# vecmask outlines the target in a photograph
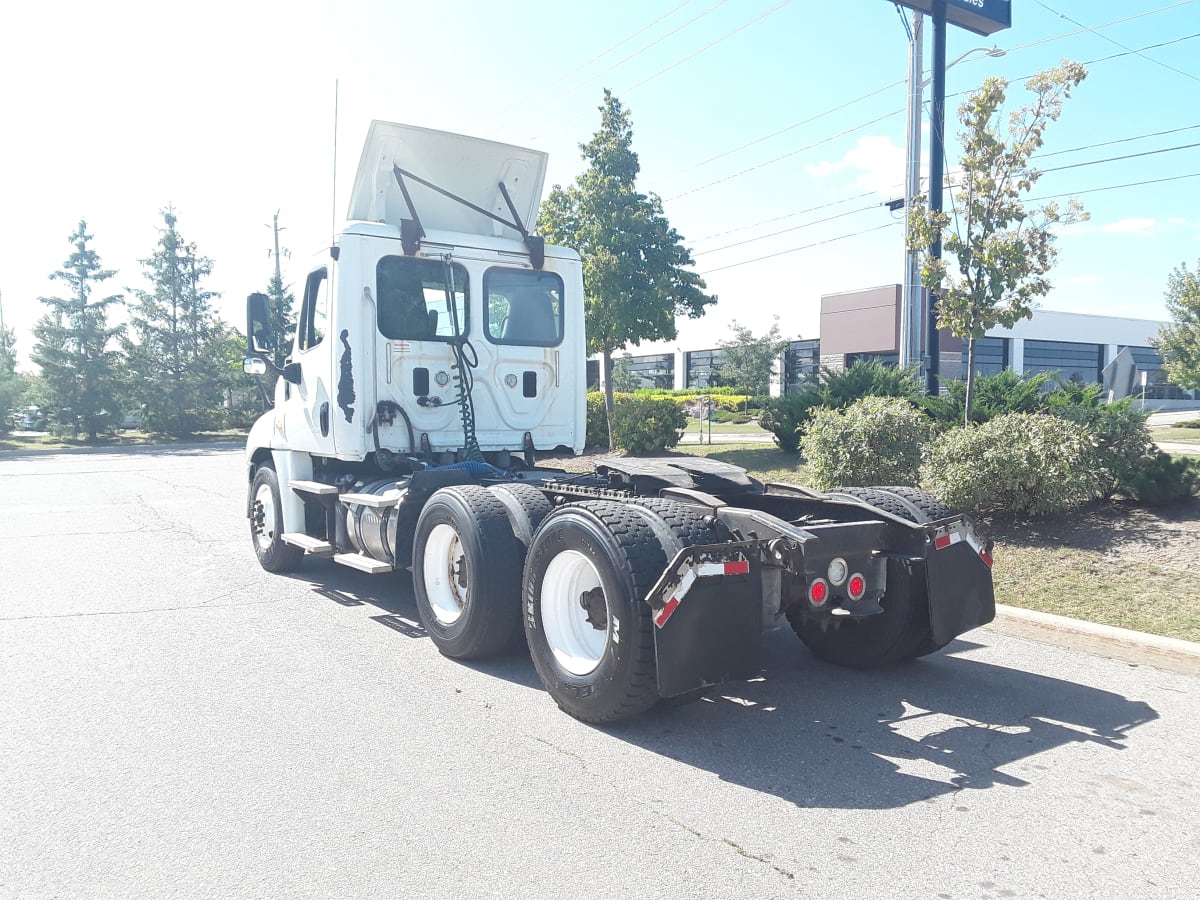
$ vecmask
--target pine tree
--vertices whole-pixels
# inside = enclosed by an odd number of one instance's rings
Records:
[[[278,269],[271,278],[266,291],[269,302],[271,335],[273,342],[273,360],[277,366],[282,367],[290,353],[295,332],[296,325],[294,307],[294,296],[284,284]]]
[[[14,330],[0,325],[0,433],[6,433],[13,424],[10,415],[10,410],[14,410],[20,404],[25,386],[23,377],[16,371],[16,344]]]
[[[81,429],[91,441],[96,440],[100,431],[115,424],[120,416],[117,397],[120,351],[110,345],[124,332],[121,326],[109,327],[107,323],[108,308],[124,303],[123,295],[115,294],[96,300],[92,298],[95,285],[112,277],[116,272],[102,268],[99,255],[87,245],[92,238],[87,232],[86,222],[82,220],[69,239],[75,249],[61,269],[49,277],[70,285],[69,298],[42,297],[38,300],[50,308],[34,328],[35,344],[30,358],[42,369],[43,395],[60,430],[74,435]]]
[[[212,274],[213,261],[198,254],[196,245],[187,243],[179,232],[174,208],[170,206],[161,211],[164,223],[155,252],[141,263],[152,290],[135,290],[137,302],[130,311],[134,340],[126,343],[130,362],[131,390],[140,407],[145,425],[150,429],[177,436],[187,435],[207,423],[222,403],[221,390],[228,362],[220,349],[223,329],[209,302],[218,295],[202,288],[202,280]]]

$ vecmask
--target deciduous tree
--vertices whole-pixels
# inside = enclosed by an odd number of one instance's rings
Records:
[[[1185,389],[1200,389],[1200,262],[1196,272],[1189,271],[1185,263],[1170,272],[1166,294],[1166,303],[1172,322],[1161,328],[1154,342],[1155,346],[1162,351],[1165,369],[1171,382]]]
[[[787,347],[788,339],[782,337],[779,326],[779,319],[776,315],[771,327],[762,337],[756,337],[750,328],[733,320],[731,327],[733,338],[718,342],[722,350],[719,372],[721,383],[741,389],[753,395],[765,395],[769,392],[772,369],[778,356]]]
[[[1010,327],[1021,319],[1031,317],[1034,303],[1051,289],[1047,274],[1056,258],[1054,227],[1088,218],[1073,197],[1063,210],[1053,202],[1030,207],[1025,199],[1041,175],[1031,160],[1043,144],[1046,127],[1061,116],[1063,103],[1088,74],[1080,63],[1064,61],[1061,65],[1032,76],[1025,85],[1034,95],[1032,102],[1005,116],[1008,82],[1000,77],[989,78],[961,104],[958,113],[962,126],[961,174],[954,192],[954,228],[949,214],[931,212],[924,196],[916,198],[909,215],[911,248],[920,253],[922,283],[938,296],[939,324],[968,343],[965,421],[971,422],[976,341],[995,325]],[[953,274],[945,261],[931,256],[930,249],[941,235],[945,250],[953,259]]]
[[[588,143],[579,146],[588,166],[571,187],[555,185],[540,211],[539,230],[550,242],[576,249],[582,256],[585,288],[586,324],[589,353],[601,353],[611,442],[613,351],[629,344],[676,338],[676,316],[700,317],[716,297],[705,293],[705,281],[687,268],[693,264],[691,253],[665,216],[659,196],[639,193],[635,185],[641,166],[632,146],[631,116],[607,89],[601,107],[601,126]]]

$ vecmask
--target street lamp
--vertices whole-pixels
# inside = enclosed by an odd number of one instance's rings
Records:
[[[900,366],[905,367],[921,359],[921,325],[924,305],[916,252],[908,248],[909,228],[907,219],[914,197],[921,192],[920,158],[922,111],[925,87],[931,79],[923,77],[923,13],[914,10],[909,56],[908,97],[906,137],[906,173],[904,203],[905,217],[905,275],[902,287],[899,357]],[[976,53],[983,53],[992,58],[1003,57],[1007,51],[994,46],[971,48],[945,66],[946,71]]]

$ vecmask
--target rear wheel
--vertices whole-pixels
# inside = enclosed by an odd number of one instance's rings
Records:
[[[274,469],[268,464],[261,464],[256,470],[251,487],[250,530],[255,553],[262,567],[269,572],[278,573],[294,571],[299,565],[304,555],[304,550],[282,542],[283,523],[280,491],[278,477]]]
[[[521,557],[521,544],[515,539],[505,506],[486,489],[472,484],[438,489],[426,503],[418,519],[414,541],[413,579],[417,610],[423,625],[440,652],[451,658],[470,659],[489,657],[510,645],[519,630]]]
[[[524,627],[534,665],[547,690],[560,708],[579,719],[594,723],[612,722],[647,710],[658,700],[650,608],[642,600],[664,569],[668,558],[648,519],[648,513],[629,504],[606,501],[588,501],[559,508],[544,521],[534,537],[524,569]]]
[[[878,668],[896,664],[936,652],[947,644],[935,642],[931,634],[924,576],[921,571],[911,571],[901,560],[889,560],[887,566],[887,590],[880,603],[884,613],[857,620],[846,618],[832,620],[806,616],[802,606],[796,604],[787,614],[793,630],[819,659],[853,668]],[[840,487],[828,492],[831,497],[843,496],[861,500],[883,511],[919,524],[951,516],[954,512],[920,489],[904,486],[882,487]]]

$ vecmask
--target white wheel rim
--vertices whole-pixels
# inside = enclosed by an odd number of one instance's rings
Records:
[[[257,546],[264,551],[269,551],[275,538],[276,520],[276,513],[272,490],[269,484],[263,483],[258,488],[255,494],[255,504],[261,510],[262,518],[261,526],[256,524],[254,532],[254,539]]]
[[[595,670],[603,657],[611,624],[611,616],[605,595],[605,628],[596,628],[589,619],[588,613],[580,599],[588,592],[602,588],[600,576],[593,562],[579,551],[567,550],[555,556],[548,565],[542,583],[540,601],[543,629],[549,647],[559,666],[572,675],[583,676]]]
[[[458,533],[450,525],[438,524],[432,530],[427,540],[422,566],[426,594],[433,612],[439,623],[446,625],[452,624],[460,618],[469,600],[469,593],[465,582],[467,577],[465,555]]]

